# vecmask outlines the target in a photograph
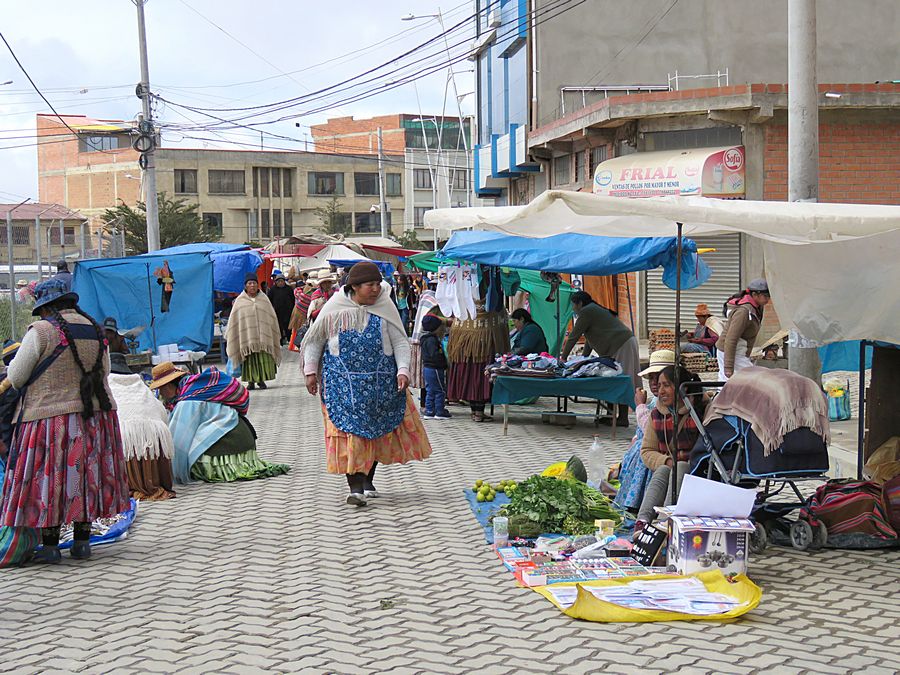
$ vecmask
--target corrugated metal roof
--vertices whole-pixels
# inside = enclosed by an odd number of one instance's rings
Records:
[[[40,213],[42,219],[52,219],[75,220],[82,221],[86,218],[79,213],[57,204],[37,203],[27,203],[17,207],[16,204],[0,204],[0,220],[5,221],[8,210],[15,208],[12,214],[12,218],[16,221],[23,220],[34,220]]]

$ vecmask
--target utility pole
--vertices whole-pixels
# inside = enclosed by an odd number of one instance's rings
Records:
[[[818,169],[819,163],[817,61],[816,0],[788,0],[788,201],[814,202],[818,201]],[[797,330],[790,330],[789,369],[821,384],[821,364],[816,346],[810,344]]]
[[[138,95],[142,100],[143,115],[139,123],[140,136],[150,141],[143,141],[144,145],[136,148],[142,153],[140,162],[143,173],[144,198],[146,206],[147,234],[148,252],[154,252],[160,248],[158,203],[154,151],[156,141],[155,130],[153,126],[149,74],[144,7],[148,0],[133,0],[137,8],[140,55],[141,80],[138,90]]]
[[[388,238],[387,215],[387,206],[385,194],[386,192],[385,175],[383,161],[383,144],[382,127],[377,127],[378,168],[379,186],[381,237]]]

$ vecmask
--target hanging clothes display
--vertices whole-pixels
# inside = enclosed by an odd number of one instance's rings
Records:
[[[438,267],[438,284],[435,295],[443,315],[456,317],[462,320],[474,319],[476,315],[476,302],[480,301],[478,267],[471,265],[450,265]]]

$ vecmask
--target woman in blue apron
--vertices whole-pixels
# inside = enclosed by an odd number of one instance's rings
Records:
[[[397,308],[390,298],[390,286],[383,281],[379,268],[373,263],[366,261],[354,264],[347,276],[345,286],[327,302],[305,337],[300,351],[308,391],[314,395],[321,393],[324,421],[328,473],[345,474],[350,491],[347,501],[350,505],[364,506],[368,499],[378,497],[373,480],[377,464],[403,463],[427,458],[433,451],[408,391],[409,381],[410,345]]]

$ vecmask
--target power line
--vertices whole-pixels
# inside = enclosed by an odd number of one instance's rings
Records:
[[[360,101],[404,85],[465,60],[469,58],[469,50],[449,59],[403,76],[400,80],[378,85],[366,91],[351,95],[343,99],[315,108],[271,120],[243,124],[239,122],[263,114],[296,107],[297,103],[290,103],[283,105],[279,102],[269,105],[269,109],[262,112],[230,119],[226,119],[206,112],[213,109],[188,106],[163,98],[168,103],[210,117],[220,123],[257,131],[255,127],[272,124],[290,119],[315,114],[347,103]],[[534,17],[540,16],[540,20],[534,24],[539,25],[583,4],[587,0],[558,0],[555,4],[533,12]],[[210,130],[228,128],[211,123],[195,130]],[[499,39],[518,31],[520,27],[515,26],[497,38]],[[427,56],[424,61],[438,56],[444,58],[443,53]],[[384,76],[380,76],[369,81],[376,81]],[[334,85],[325,89],[332,89],[338,85]],[[402,66],[394,71],[399,70],[408,66]],[[272,105],[281,107],[272,109]],[[454,46],[465,44],[461,42]],[[370,69],[365,75],[375,69]],[[266,106],[256,106],[261,108]]]

